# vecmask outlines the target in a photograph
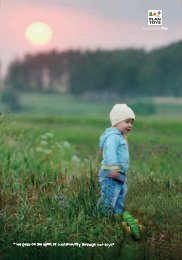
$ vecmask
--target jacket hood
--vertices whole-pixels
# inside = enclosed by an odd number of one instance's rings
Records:
[[[102,148],[103,148],[104,143],[106,139],[109,135],[118,134],[116,135],[121,135],[121,133],[117,128],[111,127],[109,128],[107,128],[103,133],[100,138],[100,140],[99,147]]]

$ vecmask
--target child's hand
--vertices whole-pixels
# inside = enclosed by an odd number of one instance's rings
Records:
[[[118,179],[119,173],[119,171],[111,171],[110,173],[110,177],[114,179]]]

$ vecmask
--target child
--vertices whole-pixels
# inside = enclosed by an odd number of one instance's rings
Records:
[[[99,146],[102,152],[103,159],[101,164],[101,168],[99,172],[99,180],[101,187],[101,196],[98,202],[98,206],[102,209],[103,214],[113,214],[113,213],[118,215],[122,214],[126,192],[127,192],[126,185],[126,174],[128,169],[129,163],[129,154],[127,141],[125,136],[132,130],[132,125],[135,119],[135,115],[131,108],[130,108],[125,104],[115,104],[110,113],[110,119],[112,127],[106,129],[100,138],[100,142]]]

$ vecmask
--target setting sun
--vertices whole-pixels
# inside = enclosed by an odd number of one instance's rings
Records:
[[[25,35],[27,40],[31,43],[35,45],[44,45],[48,43],[51,40],[52,36],[52,31],[50,27],[45,23],[41,22],[34,22],[27,26],[27,27],[25,31]]]

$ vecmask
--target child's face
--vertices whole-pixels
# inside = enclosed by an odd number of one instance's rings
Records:
[[[117,129],[124,134],[125,134],[129,133],[132,129],[132,127],[134,120],[132,119],[127,119],[123,121],[122,121],[117,125]]]

